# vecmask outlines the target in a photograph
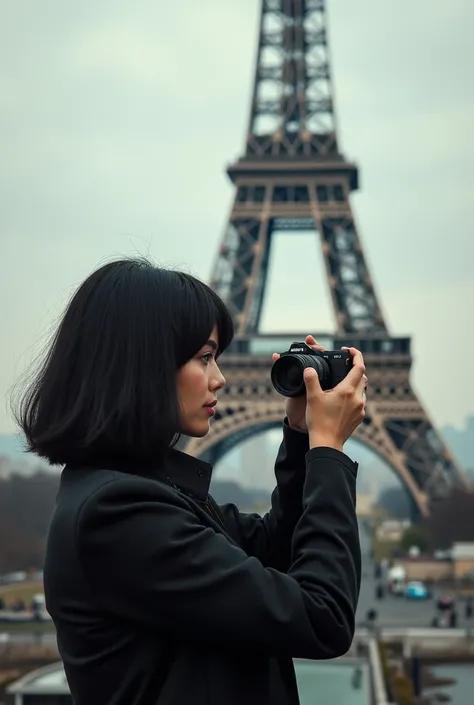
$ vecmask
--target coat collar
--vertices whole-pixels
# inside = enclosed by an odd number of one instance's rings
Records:
[[[208,463],[175,449],[170,449],[160,466],[147,464],[135,464],[131,462],[105,462],[98,464],[68,463],[63,470],[94,469],[92,468],[113,470],[131,475],[164,480],[191,497],[200,501],[206,501],[212,477],[212,466]]]
[[[170,451],[163,468],[164,469],[159,471],[160,476],[163,472],[167,474],[166,479],[179,489],[194,498],[203,501],[207,498],[212,477],[212,466],[208,463],[183,452],[174,449]]]

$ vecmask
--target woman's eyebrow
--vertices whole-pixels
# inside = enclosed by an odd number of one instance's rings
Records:
[[[210,339],[205,343],[205,346],[203,347],[207,346],[211,347],[214,351],[217,350],[218,346],[216,342],[214,340]]]

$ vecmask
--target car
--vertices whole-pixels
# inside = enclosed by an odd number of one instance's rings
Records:
[[[425,584],[419,581],[411,581],[406,586],[404,595],[406,599],[412,599],[416,600],[421,599],[430,599],[430,593],[428,589]]]

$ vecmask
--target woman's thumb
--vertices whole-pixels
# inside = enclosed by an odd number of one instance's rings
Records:
[[[320,388],[319,380],[317,372],[314,368],[305,368],[303,375],[304,381],[308,392],[314,392]]]

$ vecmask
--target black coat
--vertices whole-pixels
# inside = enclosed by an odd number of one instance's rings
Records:
[[[360,581],[360,551],[355,506],[356,465],[342,453],[330,448],[308,449],[308,435],[284,427],[284,438],[276,463],[277,487],[272,496],[272,509],[264,518],[240,513],[234,505],[217,506],[208,494],[212,469],[208,464],[174,450],[162,471],[133,467],[98,468],[67,466],[62,473],[57,502],[49,533],[44,571],[46,604],[56,626],[59,647],[75,705],[295,705],[298,701],[292,658],[329,659],[346,653],[352,641]]]

